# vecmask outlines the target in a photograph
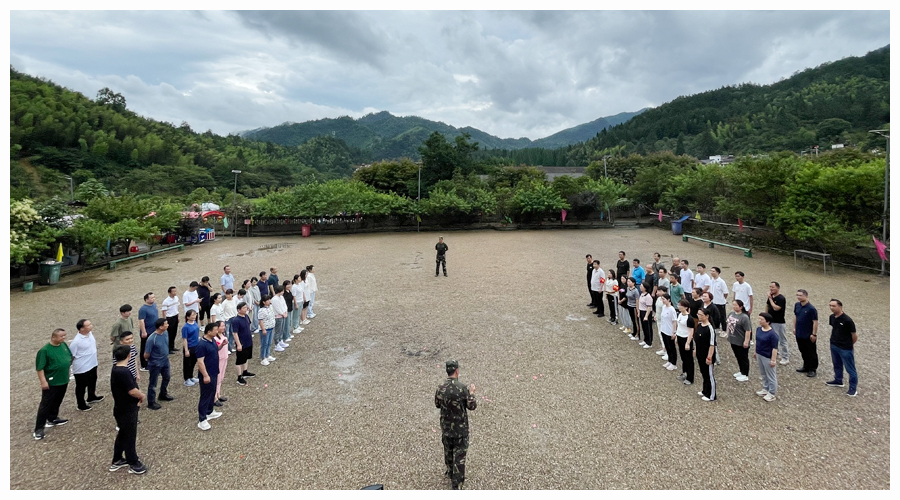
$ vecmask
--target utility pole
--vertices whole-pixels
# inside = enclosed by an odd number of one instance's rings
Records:
[[[889,153],[890,141],[889,130],[870,130],[869,133],[873,133],[881,136],[886,139],[886,153],[885,157],[886,163],[885,167],[884,190],[884,200],[882,222],[883,227],[882,242],[886,243],[887,239],[888,217],[889,187]],[[882,259],[881,268],[881,276],[886,275],[886,268],[885,261]]]
[[[607,158],[609,158],[612,156],[610,155],[605,155],[601,158],[603,159],[604,169],[604,177],[607,178],[608,178],[607,167]]]
[[[72,201],[74,201],[74,188],[73,179],[71,176],[65,175],[67,176],[63,176],[70,181],[70,196]]]

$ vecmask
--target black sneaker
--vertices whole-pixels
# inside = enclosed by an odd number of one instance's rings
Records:
[[[148,404],[148,408],[152,410],[157,410],[162,408],[162,407],[159,403],[155,402]]]
[[[51,421],[51,423],[55,426],[60,426],[64,425],[69,422],[68,421],[67,419],[56,418]]]
[[[164,401],[173,401],[175,398],[167,394],[166,395],[160,396],[158,398],[159,400]]]
[[[129,471],[130,474],[134,474],[139,475],[146,473],[148,471],[148,467],[139,461],[137,464],[130,466]]]
[[[246,386],[248,384],[243,376],[239,376],[237,379],[237,384],[242,386]]]
[[[89,404],[93,404],[98,403],[104,400],[104,396],[97,396],[96,398],[87,400],[85,401]]]
[[[221,396],[217,399],[222,402],[227,402],[228,400],[228,398],[224,396]]]
[[[224,405],[225,404],[218,400],[213,403],[213,406],[218,407],[223,407]]]
[[[33,438],[36,440],[40,440],[44,439],[45,435],[43,429],[40,429],[33,432]]]
[[[245,370],[242,375],[243,378],[248,378],[255,377],[255,374]]]
[[[826,383],[827,386],[836,387],[844,387],[844,383],[842,381],[832,380],[827,382]]]
[[[812,378],[812,377],[816,377],[817,375],[815,370],[812,370],[808,371],[806,376]]]
[[[116,460],[110,465],[108,469],[110,472],[114,472],[125,467],[129,467],[127,461],[123,460]]]
[[[91,406],[87,406],[83,408],[77,408],[78,411],[80,411],[84,412],[92,410],[92,408]]]
[[[850,397],[854,397],[858,395],[858,390],[856,389],[851,390],[853,391],[849,391],[845,394]]]

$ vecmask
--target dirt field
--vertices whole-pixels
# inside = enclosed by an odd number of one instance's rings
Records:
[[[108,271],[99,270],[64,278],[60,285],[11,294],[10,389],[10,488],[15,489],[353,489],[380,482],[388,489],[445,489],[438,411],[432,401],[447,358],[459,360],[462,382],[477,384],[478,409],[472,413],[466,489],[885,489],[890,487],[889,280],[839,269],[837,276],[823,276],[820,267],[794,268],[791,258],[755,252],[752,260],[731,249],[711,249],[655,229],[630,230],[530,231],[445,233],[449,278],[433,276],[435,233],[224,239]],[[107,334],[123,302],[139,307],[147,290],[162,298],[168,285],[178,285],[180,296],[189,282],[208,274],[216,285],[226,263],[241,280],[276,265],[283,280],[312,262],[318,278],[317,317],[270,366],[250,365],[256,375],[245,388],[235,384],[232,364],[222,389],[230,399],[208,433],[196,428],[198,388],[181,385],[181,356],[171,355],[173,400],[158,411],[141,410],[137,450],[151,471],[143,477],[108,471],[115,435],[108,376],[111,365]],[[696,395],[699,386],[684,387],[651,350],[641,349],[616,328],[589,314],[583,254],[592,253],[608,269],[620,249],[645,261],[657,250],[668,263],[672,254],[721,268],[730,290],[734,271],[743,270],[761,308],[768,281],[779,280],[791,311],[796,288],[806,288],[820,315],[819,377],[811,380],[794,371],[801,363],[794,343],[792,364],[779,368],[779,400],[767,404],[753,393],[760,388],[754,363],[750,382],[739,384],[730,375],[738,369],[729,347],[722,345],[718,403],[704,403]],[[60,411],[70,424],[48,430],[43,442],[30,436],[40,395],[33,358],[55,327],[65,327],[73,339],[77,319],[92,319],[100,355],[99,393],[109,396],[89,413],[76,412],[73,381]],[[828,347],[827,300],[839,297],[860,331],[855,356],[860,377],[859,398],[847,398],[842,390],[824,386],[833,370]]]

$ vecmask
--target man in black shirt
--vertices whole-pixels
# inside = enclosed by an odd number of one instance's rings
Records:
[[[630,266],[629,262],[625,258],[626,254],[623,250],[618,253],[620,259],[616,263],[616,277],[619,278],[623,276],[627,278],[629,275]]]
[[[769,286],[769,293],[767,297],[767,311],[773,318],[770,325],[777,334],[779,339],[778,354],[779,359],[779,364],[785,365],[789,363],[790,355],[788,340],[785,331],[785,316],[786,298],[780,294],[780,283],[772,281]]]
[[[108,471],[116,471],[127,466],[132,474],[145,474],[148,469],[139,459],[135,449],[138,423],[138,411],[141,403],[145,396],[139,389],[133,376],[127,365],[132,352],[129,345],[120,345],[115,347],[113,352],[116,363],[113,368],[110,377],[111,390],[114,400],[114,417],[117,423],[118,431],[115,442],[113,459]]]
[[[669,270],[670,274],[674,274],[678,276],[680,276],[681,272],[681,262],[679,257],[675,257],[673,256],[672,258],[673,264],[671,268]]]
[[[591,281],[593,270],[593,259],[591,254],[586,254],[587,266],[586,265],[587,272],[587,285],[589,293],[591,297],[591,302],[586,306],[591,307],[598,307],[594,302],[594,295],[591,291]]]
[[[842,302],[834,298],[828,303],[832,313],[829,318],[829,323],[833,329],[830,340],[830,345],[835,375],[834,379],[825,384],[836,387],[843,387],[843,372],[845,367],[849,375],[849,388],[847,395],[853,397],[857,396],[857,389],[858,379],[855,365],[854,346],[858,339],[855,323],[849,316],[843,313]]]
[[[441,266],[443,266],[443,271],[444,277],[447,277],[446,260],[445,254],[448,250],[448,246],[443,242],[443,237],[439,237],[439,241],[435,247],[436,253],[436,264],[435,277],[438,277]]]

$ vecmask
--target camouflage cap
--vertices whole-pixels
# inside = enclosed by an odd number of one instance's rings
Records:
[[[455,360],[450,360],[446,361],[446,370],[448,374],[453,372],[459,368],[459,363]]]

